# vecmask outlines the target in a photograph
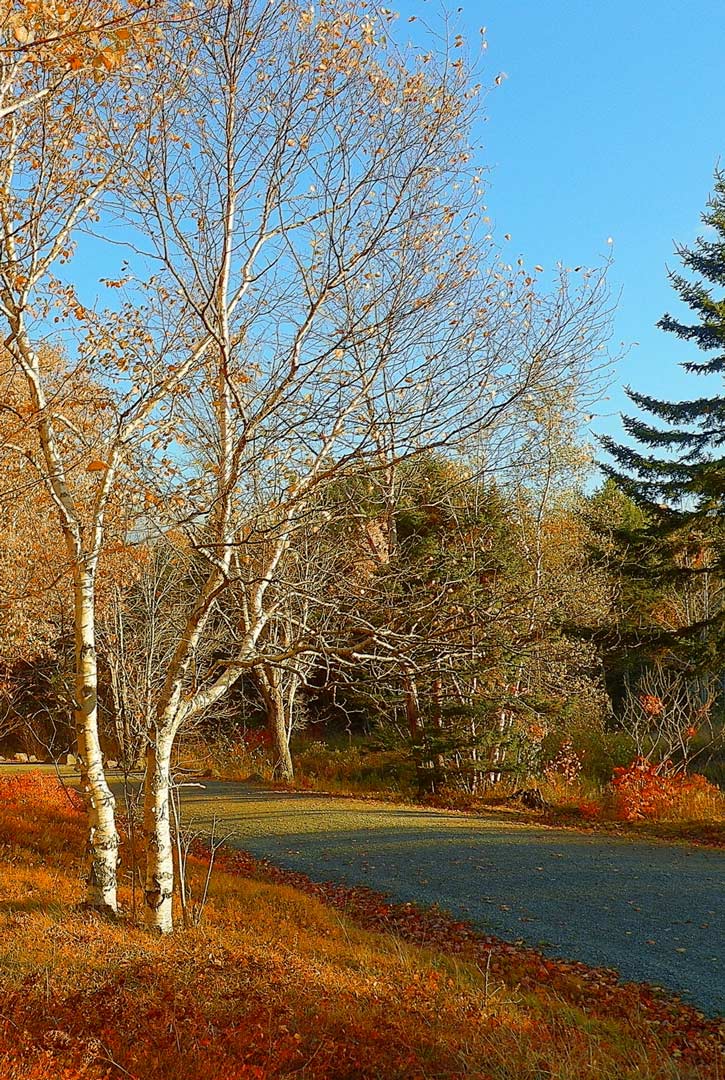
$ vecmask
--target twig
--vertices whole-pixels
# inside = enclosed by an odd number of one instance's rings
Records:
[[[133,1080],[140,1080],[140,1078],[130,1072],[114,1059],[105,1045],[99,1041],[99,1045],[105,1056],[105,1059],[114,1067]]]

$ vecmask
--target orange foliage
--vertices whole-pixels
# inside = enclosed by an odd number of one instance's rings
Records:
[[[58,821],[71,822],[81,841],[81,820],[54,782],[29,775],[3,781],[0,793],[0,846],[13,837],[13,848],[4,847],[4,894],[0,917],[0,1076],[5,1080],[103,1080],[125,1075],[139,1080],[267,1080],[294,1075],[313,1080],[422,1080],[433,1075],[443,1080],[545,1075],[555,1080],[587,1075],[603,1080],[654,1080],[676,1076],[682,1080],[706,1080],[718,1076],[719,1027],[693,1010],[644,986],[620,986],[613,973],[547,959],[535,951],[489,938],[439,912],[392,904],[369,890],[314,884],[301,875],[258,864],[242,853],[223,854],[212,884],[212,899],[203,925],[162,941],[124,923],[110,923],[72,907],[78,862],[59,847]],[[57,847],[52,860],[16,845],[37,806]],[[192,874],[202,880],[206,862],[199,851]]]
[[[685,772],[673,772],[669,762],[654,764],[643,758],[636,758],[629,766],[616,768],[613,775],[613,785],[616,795],[617,813],[625,820],[635,820],[643,818],[665,818],[682,803],[690,800],[698,794],[719,796],[719,791],[700,774],[689,774]]]
[[[37,414],[33,413],[26,381],[1,352],[5,368],[0,373],[0,396],[5,407],[0,413],[0,464],[3,472],[0,487],[0,650],[6,664],[18,659],[29,661],[52,652],[61,625],[72,626],[72,565],[47,484],[35,467],[42,459],[37,428]],[[60,351],[43,346],[38,349],[56,407],[90,447],[103,442],[107,394],[81,371],[70,369]],[[127,493],[120,486],[109,501],[105,522],[109,543],[102,555],[100,579],[97,596],[99,614],[111,598],[116,584],[126,585],[136,579],[139,559],[137,549],[123,542],[131,526]],[[90,522],[106,464],[75,443],[65,474],[84,525]]]
[[[56,777],[30,771],[0,777],[0,799],[5,810],[12,815],[19,816],[23,825],[40,814],[49,814],[72,817],[81,810],[83,804],[80,796],[74,789],[63,786]]]
[[[594,800],[581,798],[578,803],[577,808],[579,813],[582,818],[587,821],[596,821],[602,817],[603,809],[600,803]]]
[[[55,523],[53,506],[45,486],[39,479],[32,463],[36,458],[37,444],[30,404],[24,381],[13,372],[5,354],[0,354],[3,369],[0,373],[0,396],[4,407],[0,413],[0,463],[2,470],[0,489],[0,646],[5,663],[20,657],[29,661],[46,652],[55,634],[54,625],[68,598],[62,583],[58,582],[66,560],[65,548]],[[46,350],[49,363],[57,366],[57,356]]]
[[[664,711],[664,703],[661,698],[651,694],[642,694],[639,698],[640,705],[646,714],[652,716],[660,716]]]
[[[61,0],[0,0],[0,52],[9,55],[15,54],[28,64],[40,66],[58,73],[79,71],[84,68],[100,73],[114,70],[122,64],[131,45],[148,31],[149,19],[147,5],[131,0],[95,0],[79,5]]]
[[[63,787],[55,777],[29,772],[0,777],[0,838],[7,843],[18,845],[44,853],[72,850],[81,852],[80,828],[84,819],[81,798],[74,790]]]

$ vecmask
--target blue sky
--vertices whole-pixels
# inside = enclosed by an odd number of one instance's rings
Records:
[[[666,278],[666,267],[678,268],[673,241],[689,244],[696,236],[718,158],[725,167],[725,2],[721,0],[610,0],[601,3],[588,0],[469,0],[457,15],[458,5],[447,5],[471,43],[485,24],[488,44],[483,73],[486,83],[501,71],[508,76],[484,102],[488,120],[476,130],[484,161],[490,166],[488,202],[498,238],[512,234],[505,253],[543,266],[593,264],[607,255],[610,236],[614,261],[610,276],[613,295],[619,296],[612,347],[631,346],[618,366],[609,399],[599,410],[616,414],[597,418],[594,430],[621,433],[617,414],[629,405],[620,388],[626,383],[645,393],[677,399],[706,393],[705,381],[681,372],[677,364],[697,353],[684,343],[654,326],[665,310],[684,315]],[[401,25],[411,14],[435,22],[441,10],[434,0],[406,0],[395,7],[401,16],[397,38],[418,29]]]
[[[460,30],[476,49],[484,25],[488,44],[481,68],[482,81],[492,89],[482,102],[482,119],[474,132],[481,160],[487,168],[487,205],[508,262],[522,256],[529,265],[595,265],[611,254],[610,288],[616,304],[611,351],[623,354],[591,429],[621,437],[620,411],[633,411],[621,388],[627,383],[640,392],[677,400],[714,391],[714,382],[682,373],[678,361],[703,358],[692,347],[655,327],[665,310],[688,319],[667,280],[666,267],[679,268],[673,243],[691,244],[696,237],[718,159],[725,168],[725,0],[465,0],[461,6],[453,0],[387,0],[401,17],[392,30],[396,40],[422,42],[424,22],[439,27],[443,10],[450,12],[452,34]],[[498,73],[506,73],[499,87],[493,84]]]

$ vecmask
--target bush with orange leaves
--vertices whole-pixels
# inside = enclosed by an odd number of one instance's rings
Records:
[[[670,817],[699,816],[698,809],[705,804],[723,801],[723,794],[701,774],[675,771],[669,761],[655,764],[642,757],[638,757],[630,765],[614,769],[612,784],[615,792],[615,803],[618,817],[630,821],[646,818],[665,819]]]
[[[663,714],[665,707],[664,703],[660,697],[652,694],[641,694],[638,698],[640,704],[644,712],[650,716],[659,716]]]

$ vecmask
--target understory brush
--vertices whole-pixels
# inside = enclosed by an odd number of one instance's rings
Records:
[[[293,740],[292,748],[296,787],[338,793],[391,795],[413,797],[416,790],[414,765],[402,750],[381,749],[366,743],[344,741],[337,745],[303,736]],[[208,771],[219,779],[243,781],[253,777],[272,782],[274,771],[269,740],[264,730],[251,730],[236,738],[218,738],[206,744],[197,741],[189,742],[182,751],[179,764],[186,767],[195,767],[199,772]]]
[[[300,741],[295,756],[295,762],[299,785],[328,790],[365,794],[379,793],[401,795],[412,795],[415,791],[415,770],[413,762],[400,750],[381,749],[364,744],[352,744],[335,747],[320,741]]]
[[[426,796],[423,801],[439,807],[472,812],[517,805],[516,794],[534,788],[541,796],[543,816],[555,822],[593,826],[630,825],[663,826],[663,833],[697,839],[698,830],[708,842],[722,840],[725,829],[725,793],[702,774],[671,770],[666,762],[653,765],[640,758],[606,769],[603,760],[596,762],[595,775],[584,769],[581,752],[565,741],[546,767],[529,777],[505,773],[495,785],[484,778],[475,794],[456,781],[456,772],[451,772],[434,796]],[[382,749],[360,741],[338,745],[300,737],[294,749],[295,788],[338,794],[362,795],[418,801],[414,763],[402,750]],[[271,781],[271,767],[265,770],[260,745],[239,743],[223,755],[217,749],[215,774],[227,779],[246,779],[252,773]],[[623,745],[617,744],[619,759],[610,746],[608,761],[621,760]]]
[[[542,776],[528,778],[523,784],[509,781],[493,786],[476,799],[454,792],[442,791],[435,801],[436,805],[475,812],[514,812],[531,816],[539,823],[609,830],[636,836],[655,836],[672,840],[683,840],[715,846],[725,846],[725,793],[699,774],[678,773],[673,775],[659,772],[656,767],[636,760],[630,766],[617,769],[611,784],[602,784],[582,776],[568,776],[549,771]],[[534,790],[541,799],[541,809],[533,808],[520,798],[526,790]]]
[[[215,778],[236,781],[243,781],[253,777],[271,781],[273,773],[273,765],[268,739],[264,730],[254,730],[233,737],[218,734],[212,739],[201,739],[194,734],[180,737],[176,742],[174,763],[176,769]]]
[[[83,818],[61,790],[56,799],[48,782],[24,778],[23,786],[0,780],[0,839],[4,890],[0,913],[0,1074],[4,1080],[178,1080],[256,1080],[290,1076],[323,1080],[407,1080],[477,1076],[489,1080],[581,1080],[716,1080],[719,1028],[694,1010],[642,986],[619,986],[613,973],[545,959],[536,951],[486,938],[441,913],[392,904],[368,890],[314,884],[302,876],[260,865],[241,852],[220,852],[203,924],[163,939],[151,936],[124,919],[111,923],[77,906]],[[47,847],[24,838],[27,817],[44,825]],[[189,869],[196,888],[205,875],[207,856],[199,849]]]

